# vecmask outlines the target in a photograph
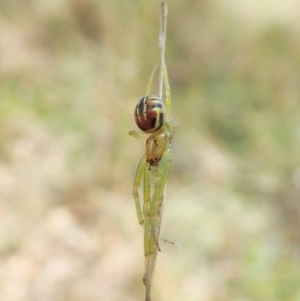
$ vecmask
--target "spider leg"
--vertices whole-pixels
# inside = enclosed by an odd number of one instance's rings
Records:
[[[129,135],[140,140],[142,140],[146,141],[147,139],[147,134],[145,133],[131,130],[129,133]]]
[[[161,70],[161,76],[163,77],[163,81],[165,86],[165,94],[166,112],[166,119],[168,120],[170,119],[171,111],[171,91],[168,78],[167,68],[164,60],[163,59]]]
[[[171,143],[176,131],[178,126],[177,122],[171,119],[167,121],[165,125],[165,128],[169,136],[169,143]]]
[[[148,163],[145,168],[144,173],[144,202],[143,206],[144,222],[144,254],[146,258],[149,254],[150,250],[149,241],[149,234],[150,236],[149,229],[149,207],[151,195],[151,171],[149,168],[149,163]]]
[[[147,94],[150,94],[153,82],[153,78],[156,70],[158,66],[158,62],[154,67],[151,73],[147,86]]]
[[[147,205],[147,210],[148,210],[145,214],[145,258],[145,273],[143,279],[143,281],[146,287],[146,300],[150,300],[150,295],[152,283],[152,280],[156,263],[157,254],[160,249],[158,243],[159,236],[160,232],[162,212],[162,207],[165,189],[165,185],[170,168],[171,164],[171,160],[170,147],[166,147],[166,149],[162,157],[157,170],[154,174],[154,190],[149,205]]]
[[[168,144],[166,147],[158,167],[154,180],[154,190],[149,208],[150,232],[150,254],[154,254],[155,246],[158,244],[159,234],[157,231],[158,222],[161,215],[166,182],[171,165],[171,150]]]
[[[146,168],[147,163],[146,160],[146,156],[144,155],[139,164],[137,169],[135,178],[134,182],[133,191],[133,197],[134,197],[137,214],[138,220],[140,224],[143,224],[144,222],[144,217],[141,208],[141,206],[138,191],[142,177]]]

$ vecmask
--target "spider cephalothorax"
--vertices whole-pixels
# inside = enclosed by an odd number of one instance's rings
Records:
[[[162,127],[157,131],[155,132],[150,135],[146,142],[146,160],[148,164],[149,162],[149,169],[151,168],[150,166],[158,166],[158,164],[162,157],[165,150],[166,145],[168,142],[168,135],[164,132],[164,128]]]
[[[156,131],[161,128],[164,122],[165,116],[165,106],[161,99],[154,95],[149,94],[140,98],[136,106],[134,114],[135,118],[135,121],[137,125],[143,132],[147,133],[151,133]]]

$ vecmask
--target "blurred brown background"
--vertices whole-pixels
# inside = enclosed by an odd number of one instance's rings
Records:
[[[60,1],[32,0],[0,1],[0,301],[132,301],[143,300],[144,290],[141,279],[143,272],[142,228],[138,224],[131,194],[135,170],[144,150],[144,143],[127,135],[134,128],[133,110],[137,100],[145,93],[148,78],[158,58],[159,1],[64,0]],[[300,300],[300,155],[300,3],[295,0],[279,1],[175,0],[169,2],[168,34],[166,55],[172,93],[172,116],[180,124],[173,145],[173,166],[169,176],[162,231],[162,237],[181,243],[181,249],[161,243],[165,255],[160,255],[154,281],[153,300],[198,301],[295,301]]]

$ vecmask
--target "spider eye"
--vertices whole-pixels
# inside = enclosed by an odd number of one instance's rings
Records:
[[[143,131],[149,133],[157,131],[163,124],[164,122],[165,110],[165,106],[161,99],[154,95],[146,95],[141,98],[138,102],[136,106],[134,116],[135,114],[135,120],[138,127]]]
[[[152,104],[151,107],[152,109],[157,108],[162,108],[163,107],[163,103],[158,99],[158,101],[157,102]]]

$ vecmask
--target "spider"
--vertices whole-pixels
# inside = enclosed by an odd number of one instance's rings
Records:
[[[150,301],[150,293],[153,274],[155,267],[157,253],[160,249],[158,242],[160,231],[163,203],[167,179],[171,164],[171,145],[173,137],[177,128],[177,123],[170,118],[171,102],[171,94],[165,62],[163,57],[161,63],[160,77],[165,89],[165,104],[162,99],[162,94],[160,97],[150,94],[152,83],[152,79],[156,68],[154,68],[147,86],[147,94],[139,99],[135,108],[134,115],[136,124],[142,132],[132,131],[129,134],[134,137],[146,141],[146,151],[139,164],[136,173],[133,189],[133,194],[139,223],[144,226],[144,239],[145,273],[143,279],[146,290],[146,301]],[[141,183],[143,177],[143,205],[141,206],[140,196],[138,191]]]
[[[169,84],[165,59],[166,21],[167,23],[167,3],[161,3],[161,15],[160,19],[161,23],[160,36],[159,38],[161,51],[159,89],[159,96],[150,94],[154,75],[156,68],[152,71],[147,87],[146,95],[140,98],[135,108],[134,115],[135,121],[141,132],[134,131],[130,131],[130,136],[146,141],[146,151],[139,164],[136,173],[133,189],[133,195],[135,202],[136,210],[139,223],[144,226],[144,240],[145,272],[143,278],[143,282],[146,288],[146,301],[151,301],[151,289],[157,254],[160,249],[158,242],[159,238],[162,218],[162,211],[167,179],[172,162],[171,155],[171,144],[177,127],[177,123],[171,119],[171,92]],[[143,178],[143,205],[138,192]],[[163,100],[163,89],[165,96],[165,103]]]
[[[134,112],[135,122],[142,132],[130,131],[130,135],[136,138],[141,139],[146,141],[146,151],[139,164],[136,173],[133,189],[133,194],[139,223],[144,226],[144,244],[145,266],[145,272],[143,280],[146,287],[151,287],[152,278],[155,266],[157,253],[160,249],[158,243],[159,238],[163,203],[167,178],[171,165],[171,143],[177,127],[177,123],[170,118],[170,114],[171,100],[166,67],[162,65],[161,70],[165,87],[165,104],[160,97],[150,94],[151,80],[149,80],[147,94],[139,99]],[[143,177],[143,206],[141,206],[140,197],[138,191]]]

